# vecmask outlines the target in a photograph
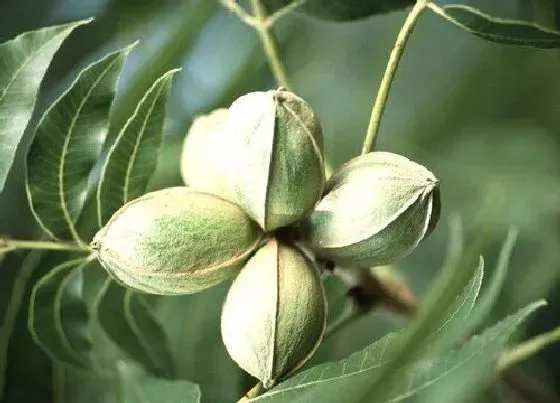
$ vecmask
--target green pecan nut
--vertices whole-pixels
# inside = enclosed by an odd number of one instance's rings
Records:
[[[262,242],[263,233],[237,205],[213,195],[185,187],[174,187],[147,194],[124,205],[95,236],[91,246],[103,267],[121,284],[141,292],[166,295],[195,293],[218,283],[236,274]]]
[[[325,196],[318,204],[304,227],[306,240],[317,254],[339,264],[364,267],[394,263],[410,254],[424,237],[433,229],[439,218],[439,200],[438,181],[432,173],[422,166],[402,156],[386,152],[374,152],[353,159],[336,171],[326,184]]]
[[[234,143],[228,160],[230,164],[229,171],[230,184],[234,191],[234,199],[264,230],[269,231],[294,223],[308,215],[321,196],[325,182],[322,132],[318,119],[309,105],[303,100],[292,93],[283,89],[271,91],[250,93],[239,98],[230,106],[227,127],[229,132],[228,137]]]
[[[324,291],[317,269],[309,259],[299,250],[280,244],[275,240],[271,240],[251,258],[232,284],[223,307],[221,322],[222,338],[229,354],[239,366],[262,382],[265,388],[270,388],[279,380],[290,375],[308,361],[320,343],[325,329],[326,305]]]

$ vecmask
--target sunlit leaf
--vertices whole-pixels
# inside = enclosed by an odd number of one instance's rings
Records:
[[[173,380],[156,378],[148,374],[137,366],[124,362],[119,362],[117,366],[118,378],[120,386],[120,403],[159,403],[163,402],[176,403],[199,403],[201,396],[199,385],[186,380]]]
[[[488,15],[477,9],[466,5],[458,4],[450,4],[442,7],[434,6],[432,8],[435,12],[443,17],[448,21],[463,28],[469,32],[486,40],[502,44],[522,45],[545,49],[556,48],[560,47],[560,31],[556,31],[530,22],[508,19]]]
[[[97,315],[100,325],[111,340],[129,357],[143,366],[148,372],[158,375],[170,377],[175,373],[173,360],[170,353],[166,336],[160,324],[155,317],[141,295],[136,294],[115,283],[112,279],[107,279],[99,297],[97,305]]]
[[[158,153],[162,142],[162,132],[168,93],[173,75],[178,70],[172,70],[156,81],[141,101],[133,115],[126,124],[111,148],[102,171],[97,193],[98,213],[99,225],[102,226],[114,212],[127,202],[143,194],[150,178],[156,167]]]
[[[301,373],[288,380],[261,396],[249,401],[254,402],[312,402],[333,403],[342,401],[346,403],[374,401],[380,403],[404,401],[425,393],[436,393],[440,382],[461,380],[459,387],[473,386],[488,378],[488,373],[492,371],[495,360],[503,347],[517,327],[536,309],[544,303],[537,302],[521,310],[490,328],[480,335],[472,338],[457,351],[453,351],[442,356],[430,357],[397,369],[399,375],[396,382],[391,384],[382,395],[376,394],[375,398],[365,394],[374,378],[379,375],[384,368],[393,364],[388,358],[388,353],[402,341],[402,333],[391,334],[346,359],[333,363],[322,364]],[[449,396],[442,396],[440,400],[434,399],[425,401],[447,401]],[[463,376],[466,371],[472,376],[468,380]],[[454,389],[455,396],[462,396]]]
[[[117,79],[131,47],[112,53],[83,70],[71,86],[48,110],[42,118],[38,126],[27,156],[27,191],[32,211],[39,224],[54,239],[71,233],[74,239],[81,242],[74,223],[81,211],[85,201],[88,188],[88,178],[102,151],[102,146],[108,130],[109,113],[116,90]]]
[[[84,282],[83,269],[89,262],[84,259],[68,261],[56,267],[38,281],[35,285],[31,295],[28,320],[28,326],[34,339],[52,358],[65,363],[85,368],[89,367],[89,353],[91,349],[91,342],[87,332],[90,316],[87,306],[83,298]]]
[[[10,41],[0,44],[0,185],[1,192],[10,168],[13,162],[18,144],[32,115],[38,90],[41,82],[54,54],[69,34],[77,27],[87,23],[92,20],[85,20],[69,24],[50,27],[24,33]]]

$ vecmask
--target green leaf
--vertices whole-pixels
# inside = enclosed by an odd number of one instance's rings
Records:
[[[560,32],[529,22],[502,18],[488,15],[475,8],[466,5],[458,4],[451,4],[441,7],[431,4],[431,9],[448,21],[460,27],[477,36],[489,41],[504,44],[521,45],[544,49],[556,48],[560,47]]]
[[[70,232],[77,242],[83,244],[74,225],[83,207],[88,189],[88,178],[102,151],[102,146],[108,130],[109,113],[116,90],[117,80],[131,46],[119,51],[112,53],[83,70],[71,86],[47,111],[39,123],[27,156],[27,192],[33,214],[40,225],[51,237],[58,238]]]
[[[364,392],[373,398],[384,395],[399,375],[399,369],[414,361],[426,346],[434,342],[434,332],[441,334],[442,344],[448,342],[444,338],[447,332],[441,332],[440,325],[446,321],[449,316],[450,306],[456,306],[457,297],[465,287],[468,287],[472,277],[476,275],[477,270],[481,270],[481,259],[478,255],[478,251],[486,238],[485,233],[480,233],[476,239],[476,243],[464,252],[461,260],[445,267],[442,273],[424,300],[418,311],[416,319],[407,330],[402,344],[390,358],[392,365],[384,368],[377,379],[370,382],[369,390]],[[457,331],[454,325],[450,333],[453,337]]]
[[[426,379],[408,388],[409,391],[422,392],[422,402],[436,402],[447,401],[451,393],[455,397],[453,402],[470,401],[477,401],[477,394],[494,379],[496,372],[496,363],[501,352],[517,328],[536,310],[547,304],[543,301],[539,301],[529,305],[501,321],[478,336],[474,336],[457,351],[427,362],[421,362],[413,368],[408,376],[409,380],[419,375],[418,372],[414,373],[417,368],[430,368],[423,374],[419,374]],[[400,386],[406,385],[404,378]]]
[[[471,313],[479,294],[484,274],[484,262],[481,257],[473,276],[455,300],[455,309],[451,309],[446,316],[442,316],[438,329],[438,333],[445,328],[445,337],[442,336],[438,342],[432,342],[431,351],[437,351],[447,348],[454,343],[461,337],[463,325],[462,321],[468,318]],[[461,218],[458,214],[451,214],[448,222],[449,230],[449,239],[444,259],[443,268],[448,268],[457,267],[461,262],[464,250],[464,233],[463,224]]]
[[[445,267],[455,264],[460,261],[462,255],[464,250],[464,232],[463,225],[461,217],[457,214],[451,214],[448,220],[449,234],[449,240],[447,244],[447,247],[443,265]]]
[[[470,330],[473,330],[475,326],[480,325],[483,320],[487,318],[495,304],[501,292],[507,273],[513,248],[517,239],[518,230],[510,228],[501,248],[496,267],[493,272],[493,276],[491,281],[484,293],[479,303],[473,316],[470,320]]]
[[[306,0],[301,7],[301,12],[320,19],[340,22],[357,20],[369,17],[376,14],[380,14],[401,9],[414,4],[414,0]],[[269,12],[276,12],[282,8],[292,3],[296,2],[296,0],[262,0]]]
[[[89,262],[83,258],[63,263],[53,269],[36,283],[31,293],[28,321],[28,326],[33,338],[51,358],[69,364],[84,368],[88,368],[90,364],[89,353],[91,349],[91,343],[87,331],[90,315],[83,298],[84,279],[83,270]]]
[[[231,282],[228,281],[199,293],[181,296],[166,296],[157,300],[156,316],[161,319],[168,337],[173,357],[175,359],[178,377],[188,379],[200,385],[206,402],[213,403],[237,401],[246,391],[249,387],[249,382],[254,383],[233,361],[229,356],[223,344],[220,329],[220,320],[222,305]]]
[[[17,147],[28,123],[31,118],[40,84],[53,56],[67,36],[77,27],[87,23],[92,20],[84,20],[78,22],[39,29],[34,31],[24,33],[7,42],[0,44],[0,104],[0,191],[2,191],[10,168],[14,160]]]
[[[196,384],[186,380],[176,380],[158,379],[146,373],[140,368],[129,363],[123,362],[119,362],[117,365],[118,378],[120,386],[120,403],[158,403],[162,402],[177,403],[196,403],[200,402],[201,394],[199,386]]]
[[[90,310],[95,311],[99,296],[109,276],[105,269],[100,264],[98,260],[94,260],[83,270],[84,282],[85,285],[84,290],[83,298]]]
[[[334,379],[336,384],[332,389],[344,388],[344,393],[354,393],[357,399],[365,388],[370,387],[376,376],[381,376],[384,370],[391,367],[399,376],[398,369],[409,363],[408,361],[396,367],[386,364],[395,360],[400,352],[406,347],[411,335],[418,331],[418,324],[411,329],[389,334],[358,353],[354,354],[347,359],[334,364],[326,364],[310,369],[283,383],[272,391],[283,390],[284,385],[293,385],[294,390],[308,388],[300,384],[305,384],[311,379],[317,378],[320,384],[325,379]],[[444,309],[438,317],[434,318],[425,331],[427,334],[421,344],[407,357],[410,362],[416,361],[422,355],[419,353],[433,353],[437,350],[428,342],[439,342],[450,331],[456,336],[456,327],[460,326],[470,314],[479,291],[482,278],[482,265],[479,265],[474,272],[468,282],[464,284],[462,292],[457,292],[451,302],[443,305]],[[325,399],[329,394],[325,392],[325,396],[315,395],[321,391],[310,393],[309,399],[317,398]],[[338,378],[345,379],[348,372],[352,373],[347,385],[345,380],[338,381]],[[460,243],[460,239],[451,239],[450,244],[456,246]],[[454,238],[461,235],[461,231],[452,231]],[[341,395],[332,394],[333,401],[340,399]],[[444,275],[450,272],[458,265],[452,265]],[[440,287],[447,286],[448,282],[440,283]],[[303,390],[305,398],[307,399],[308,390]],[[316,388],[320,390],[323,386]],[[301,376],[302,380],[298,381]]]
[[[103,168],[97,192],[98,216],[100,228],[109,219],[114,212],[127,202],[143,194],[146,188],[148,181],[155,169],[157,161],[157,157],[162,141],[162,133],[167,97],[173,75],[177,70],[172,70],[164,75],[155,82],[138,105],[135,112],[126,124],[109,151],[107,159]]]
[[[8,374],[8,356],[15,337],[22,333],[28,338],[22,342],[28,342],[33,344],[27,326],[19,326],[18,320],[21,316],[22,305],[26,302],[27,286],[32,276],[34,271],[40,263],[43,256],[43,251],[35,250],[27,254],[16,272],[16,275],[11,288],[11,295],[2,319],[2,324],[0,327],[0,401],[4,401],[7,394],[6,390]],[[39,357],[34,363],[33,373],[37,367],[39,367],[47,361],[43,357]],[[26,348],[23,355],[29,354],[31,350]],[[12,367],[14,360],[10,360],[10,367]],[[21,359],[15,361],[21,363]],[[26,371],[26,375],[29,375],[29,371]],[[38,347],[34,344],[32,347]]]
[[[556,28],[560,30],[560,3],[558,2],[554,2],[554,10],[555,24]]]
[[[108,278],[101,291],[97,305],[97,314],[99,323],[107,335],[120,349],[132,359],[143,365],[146,370],[153,374],[168,377],[172,377],[175,373],[173,360],[169,350],[166,336],[161,326],[144,300],[142,296],[134,293],[117,284]]]
[[[397,381],[381,395],[362,400],[373,379],[380,375],[383,369],[393,364],[386,356],[402,342],[402,333],[389,335],[361,351],[354,354],[348,358],[334,363],[326,363],[307,370],[282,383],[262,396],[249,400],[253,402],[310,402],[333,403],[342,401],[346,403],[361,402],[370,402],[383,403],[403,401],[429,391],[448,379],[462,381],[457,387],[473,386],[487,379],[497,356],[516,328],[536,309],[545,303],[537,302],[523,309],[502,321],[479,336],[475,336],[458,350],[441,356],[428,358],[397,369],[398,375]],[[449,390],[448,394],[428,401],[448,401]],[[471,377],[457,376],[467,371]],[[453,396],[462,396],[457,390],[453,390]]]
[[[492,280],[484,292],[474,311],[472,305],[468,316],[463,316],[461,323],[457,323],[454,330],[448,329],[446,332],[446,337],[434,346],[434,352],[437,349],[448,349],[458,340],[475,331],[478,326],[485,320],[493,307],[501,291],[506,276],[513,247],[517,238],[517,230],[511,228],[508,233],[500,251],[497,265],[493,272]],[[454,229],[452,233],[450,244],[456,243],[452,240],[458,236],[452,234],[459,229]],[[479,284],[477,294],[479,293],[481,284]],[[470,311],[473,311],[471,316]]]
[[[451,328],[455,326],[459,328],[459,329],[464,328],[464,323],[470,316],[473,310],[481,288],[484,271],[484,260],[481,258],[473,276],[464,288],[463,290],[457,297],[446,315],[443,315],[439,325],[437,328],[436,333],[445,331],[448,334],[446,338],[451,339],[452,343],[456,342],[458,336],[454,334],[450,337],[448,335],[452,333]]]

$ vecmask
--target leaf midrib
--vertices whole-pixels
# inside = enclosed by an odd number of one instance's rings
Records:
[[[552,44],[560,41],[560,36],[559,32],[545,28],[543,26],[525,21],[510,19],[506,19],[489,15],[469,6],[458,4],[450,4],[440,8],[444,13],[439,13],[442,17],[472,33],[490,39],[497,40],[505,40],[509,41],[513,44],[532,44],[541,43]],[[549,35],[558,35],[558,38],[550,38],[546,37],[540,38],[520,38],[504,35],[492,33],[475,29],[461,21],[454,16],[446,12],[446,10],[461,10],[469,12],[490,22],[500,25],[517,26],[521,25],[527,27],[533,28],[542,33]]]
[[[269,398],[278,394],[282,394],[324,383],[324,382],[335,381],[355,376],[370,371],[377,369],[389,363],[392,360],[387,360],[365,369],[361,369],[353,372],[334,377],[323,379],[319,379],[292,387],[276,391],[272,391],[251,401],[253,402]],[[465,359],[458,362],[438,376],[428,380],[417,387],[394,398],[380,402],[381,403],[393,403],[404,399],[431,385],[455,370],[464,365],[478,353],[478,350],[473,350],[473,352],[465,357]],[[497,335],[488,342],[491,343],[494,338],[499,337]]]
[[[12,77],[8,81],[6,87],[0,96],[0,105],[3,101],[8,91],[11,87],[15,81],[17,77],[25,67],[30,61],[32,59],[45,47],[56,39],[61,34],[57,34],[52,38],[45,42],[28,56],[21,65],[14,73]],[[15,37],[14,41],[18,39]]]
[[[64,276],[55,294],[54,305],[54,315],[55,327],[63,345],[67,348],[69,353],[79,362],[80,362],[86,367],[88,366],[87,362],[84,358],[73,346],[69,338],[63,325],[61,313],[62,313],[62,300],[65,287],[69,284],[72,279],[72,276],[75,276],[77,271],[83,269],[89,262],[85,258],[75,266],[77,267],[70,268],[70,272]]]
[[[145,117],[142,123],[140,132],[136,139],[136,141],[130,158],[128,164],[125,177],[125,182],[123,185],[123,204],[128,202],[129,186],[130,177],[142,139],[144,138],[147,123],[153,112],[156,104],[165,86],[166,78],[162,84],[158,89],[153,101],[149,107]]]
[[[68,131],[68,135],[65,138],[60,158],[58,183],[59,187],[59,199],[64,217],[68,225],[74,239],[77,243],[83,246],[85,244],[78,233],[73,223],[73,221],[68,210],[64,193],[64,171],[67,153],[70,141],[73,135],[77,120],[80,115],[83,108],[91,96],[92,93],[99,83],[118,60],[119,58],[115,57],[92,84],[83,98],[78,107],[76,113],[73,117]]]
[[[144,335],[137,322],[132,311],[132,298],[134,297],[134,293],[128,289],[125,294],[124,299],[125,320],[129,324],[132,331],[135,335],[139,343],[156,368],[166,371],[167,369],[164,360],[160,359],[160,354],[158,354]],[[147,316],[151,316],[150,312],[146,311]]]

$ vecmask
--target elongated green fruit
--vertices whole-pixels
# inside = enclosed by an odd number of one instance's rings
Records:
[[[105,269],[121,284],[138,291],[165,295],[194,293],[214,285],[236,274],[260,244],[263,236],[259,228],[237,205],[213,195],[184,187],[175,187],[149,193],[126,204],[114,214],[105,227],[98,232],[90,246]]]
[[[318,255],[342,265],[367,267],[394,263],[410,254],[427,234],[432,231],[438,221],[440,204],[438,185],[438,181],[432,173],[422,166],[400,155],[384,152],[373,152],[354,159],[344,165],[334,173],[327,183],[325,194],[304,226],[305,238]]]
[[[270,388],[278,381],[294,372],[309,360],[321,341],[325,329],[326,307],[324,291],[317,269],[307,257],[297,249],[280,244],[275,240],[271,240],[267,245],[260,249],[241,271],[231,287],[224,304],[221,322],[222,337],[229,354],[239,366],[262,382],[265,388]]]
[[[253,92],[239,98],[230,106],[227,124],[228,135],[229,159],[228,178],[234,193],[234,199],[266,232],[292,224],[307,216],[321,197],[325,180],[323,154],[323,138],[320,124],[310,105],[294,94],[283,89],[264,92]]]

